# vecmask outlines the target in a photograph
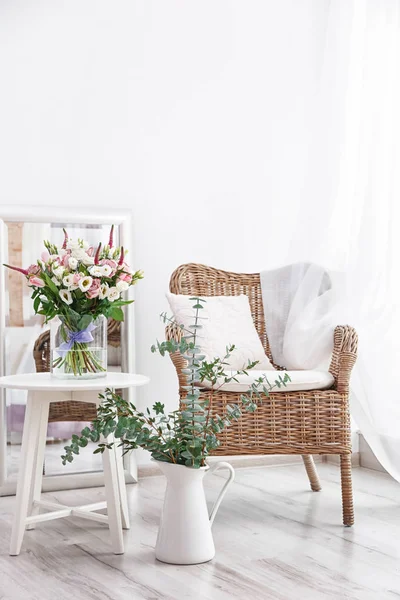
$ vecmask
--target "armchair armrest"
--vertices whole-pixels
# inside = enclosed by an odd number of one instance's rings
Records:
[[[357,358],[358,338],[357,333],[353,327],[347,325],[343,326],[337,326],[334,331],[334,347],[329,371],[335,377],[335,387],[338,392],[342,394],[348,394],[349,390],[350,375]]]

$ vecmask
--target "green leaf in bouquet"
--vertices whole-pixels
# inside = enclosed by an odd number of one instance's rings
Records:
[[[64,324],[61,324],[59,331],[60,331],[60,335],[63,341],[66,342],[68,338],[67,332]]]
[[[59,296],[59,292],[58,288],[54,283],[50,277],[44,272],[43,273],[44,279],[46,284],[53,294],[54,294],[58,297]]]
[[[118,307],[112,307],[111,312],[110,310],[110,315],[114,320],[119,321],[123,321],[124,319],[124,314],[122,309]]]
[[[135,301],[133,300],[117,300],[113,302],[113,307],[119,307],[131,304]]]
[[[78,325],[78,329],[81,331],[85,329],[89,326],[92,321],[92,315],[88,314],[84,314],[79,320]]]
[[[40,306],[41,301],[39,296],[36,296],[36,297],[33,304],[34,311],[36,314],[39,308],[39,304]]]

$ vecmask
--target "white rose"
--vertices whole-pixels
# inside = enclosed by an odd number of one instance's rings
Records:
[[[89,270],[91,275],[94,277],[102,277],[103,275],[103,267],[99,265],[92,265]]]
[[[87,292],[90,288],[92,284],[93,280],[91,276],[84,276],[79,282],[79,287],[82,291],[83,292]]]
[[[72,240],[69,239],[67,243],[67,249],[74,251],[80,248],[79,243],[79,242]]]
[[[74,276],[70,274],[64,277],[63,278],[63,285],[68,288],[74,285]]]
[[[71,291],[78,289],[78,284],[74,283],[74,276],[71,274],[66,276],[63,279],[63,285],[69,289]]]
[[[55,276],[59,279],[61,279],[63,276],[65,270],[63,266],[56,266],[58,267],[53,268],[53,272]]]
[[[83,264],[87,266],[95,264],[94,263],[94,257],[89,256],[84,250],[83,253],[81,260]]]
[[[68,290],[63,289],[59,291],[59,294],[62,300],[68,305],[72,304],[73,301],[71,293],[69,290]]]
[[[78,265],[78,260],[74,257],[71,256],[68,261],[69,268],[72,270],[76,270],[76,269]]]
[[[107,297],[110,302],[114,302],[116,300],[120,298],[120,293],[116,287],[111,287],[110,289],[109,287],[108,295]]]
[[[99,299],[103,299],[107,298],[109,290],[109,288],[108,284],[104,283],[100,286],[100,288]]]
[[[77,259],[78,261],[83,259],[83,258],[86,254],[85,250],[83,250],[80,246],[76,246],[76,247],[71,248],[72,256],[73,257]]]
[[[120,280],[116,283],[116,287],[119,292],[123,292],[127,290],[129,288],[129,284],[125,281],[124,280]]]
[[[108,277],[110,276],[112,272],[112,268],[108,265],[107,264],[102,266],[102,272],[103,276]]]

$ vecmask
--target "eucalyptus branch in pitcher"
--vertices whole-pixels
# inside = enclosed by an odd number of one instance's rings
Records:
[[[75,455],[91,441],[98,443],[101,436],[114,435],[120,445],[127,451],[140,447],[150,452],[155,460],[197,468],[205,466],[207,455],[219,445],[218,435],[242,416],[243,411],[253,412],[273,388],[284,386],[290,379],[287,374],[281,375],[271,384],[265,374],[259,377],[240,398],[240,404],[229,404],[222,415],[211,415],[213,396],[221,386],[232,381],[236,381],[239,375],[247,375],[249,370],[255,367],[257,362],[250,363],[244,368],[229,375],[225,372],[226,361],[235,349],[234,344],[227,347],[225,356],[208,361],[197,344],[197,332],[201,327],[199,320],[199,312],[203,307],[205,300],[193,297],[195,314],[193,323],[188,330],[179,325],[180,338],[157,343],[151,348],[152,352],[158,352],[162,355],[179,353],[186,361],[188,366],[183,371],[189,382],[185,387],[186,397],[181,399],[182,409],[166,412],[164,403],[156,401],[151,410],[141,411],[111,390],[107,390],[98,409],[97,419],[92,422],[91,427],[84,428],[79,436],[74,434],[71,444],[65,447],[65,453],[62,457],[63,464],[73,461]],[[201,384],[206,380],[212,385],[205,395],[201,396]],[[95,452],[102,452],[114,444],[101,442]],[[164,313],[161,317],[164,322],[178,325]]]

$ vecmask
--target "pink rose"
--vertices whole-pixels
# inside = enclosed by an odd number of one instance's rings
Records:
[[[91,286],[87,293],[86,292],[86,297],[90,299],[96,298],[99,295],[100,291],[101,282],[99,278],[94,278]]]
[[[30,275],[37,275],[41,272],[41,268],[37,264],[33,264],[29,266],[27,270],[29,276]]]
[[[124,272],[120,272],[122,273],[119,273],[119,279],[126,282],[130,284],[132,280],[132,276],[129,274]]]
[[[61,259],[60,257],[60,262],[64,267],[68,267],[68,263],[71,253],[71,251],[67,251],[67,252]]]
[[[73,276],[73,281],[75,285],[78,285],[81,279],[82,278],[80,273],[75,273]]]
[[[101,266],[102,265],[106,264],[110,266],[111,268],[116,269],[117,265],[116,261],[109,259],[102,259],[100,262]]]
[[[123,271],[126,273],[131,274],[132,272],[132,270],[129,265],[125,262],[123,264]]]
[[[41,288],[45,286],[45,285],[44,281],[40,278],[35,276],[31,276],[29,279],[29,281],[28,285],[37,287]]]
[[[111,278],[115,273],[117,269],[117,265],[116,261],[109,259],[102,259],[99,264],[102,265],[107,265],[111,267],[112,271],[110,275]]]

